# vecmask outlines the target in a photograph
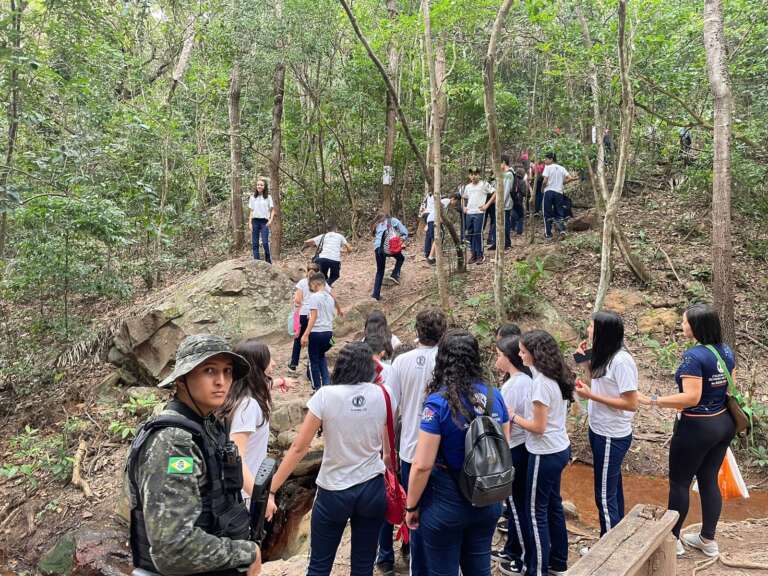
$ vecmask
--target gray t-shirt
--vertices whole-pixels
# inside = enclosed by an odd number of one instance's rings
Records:
[[[514,201],[512,193],[514,188],[515,178],[514,174],[509,170],[504,173],[503,180],[504,204],[504,211],[512,210],[514,206],[513,201]]]
[[[309,411],[322,421],[325,444],[322,461],[316,484],[324,489],[338,491],[360,484],[384,472],[385,468],[381,455],[382,441],[387,419],[386,403],[381,387],[370,382],[354,385],[339,385],[325,386],[316,391],[307,404]],[[398,405],[390,392],[393,413]]]
[[[309,314],[313,310],[317,310],[317,318],[312,328],[311,332],[333,332],[333,321],[335,313],[335,306],[333,297],[326,291],[311,293],[308,299],[307,306]]]
[[[387,382],[390,386],[400,408],[402,423],[400,438],[400,456],[402,460],[412,463],[414,456],[420,428],[423,404],[425,399],[425,390],[428,384],[432,380],[437,350],[437,346],[432,347],[420,347],[398,356],[393,362],[389,373]]]
[[[547,425],[543,434],[526,431],[526,447],[531,454],[551,454],[563,451],[571,444],[566,429],[567,401],[563,399],[558,383],[532,368],[533,380],[532,386],[530,411],[526,417],[533,418],[533,403],[538,402],[548,407]]]

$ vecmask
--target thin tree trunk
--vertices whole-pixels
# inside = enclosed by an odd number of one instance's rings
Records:
[[[11,30],[9,34],[14,58],[11,61],[9,78],[10,96],[6,112],[8,125],[7,134],[7,146],[4,165],[0,170],[0,204],[4,209],[0,215],[0,258],[4,256],[8,231],[7,204],[9,199],[7,192],[14,156],[19,124],[20,110],[19,72],[17,58],[20,54],[21,42],[21,25],[22,13],[27,6],[23,1],[17,4],[15,0],[10,0],[11,20]]]
[[[448,289],[448,285],[442,249],[442,236],[440,228],[443,219],[443,215],[440,209],[441,205],[441,127],[439,97],[440,86],[438,82],[435,63],[433,56],[429,0],[422,0],[422,6],[424,21],[425,54],[428,65],[430,82],[432,139],[432,164],[434,168],[433,183],[433,199],[435,207],[434,237],[438,291],[441,309],[446,315],[450,315],[451,311]]]
[[[273,83],[274,102],[272,120],[271,143],[271,154],[269,171],[270,177],[270,190],[273,198],[275,215],[271,227],[271,249],[273,261],[281,257],[283,229],[281,201],[280,170],[282,143],[282,122],[285,86],[285,64],[281,56],[275,68]],[[282,0],[277,0],[275,4],[275,14],[278,21],[282,20]],[[283,41],[278,40],[278,52],[283,50]]]
[[[387,91],[386,134],[384,157],[384,170],[382,192],[382,208],[385,213],[390,213],[392,206],[392,192],[394,188],[394,176],[395,172],[393,167],[394,153],[397,131],[397,111],[391,95]],[[396,83],[398,77],[399,55],[397,43],[393,38],[388,47],[388,74]],[[397,16],[397,0],[387,0],[387,8],[390,20],[395,20]]]
[[[170,103],[176,89],[184,75],[188,66],[191,55],[195,42],[195,31],[196,15],[191,15],[188,20],[185,28],[183,46],[179,58],[172,74],[171,85],[166,100],[166,104]]]
[[[400,104],[398,96],[393,84],[381,62],[375,54],[361,31],[353,14],[346,0],[339,0],[358,38],[363,45],[369,57],[379,71],[384,81],[389,94],[395,106],[402,128],[413,154],[416,158],[423,176],[428,182],[432,183],[432,175],[428,168],[424,158],[415,142],[411,132],[409,124]],[[459,236],[451,222],[444,220],[443,224],[448,231],[456,248],[457,254],[457,270],[462,271],[466,269],[465,265],[464,254]],[[442,203],[435,203],[436,209],[442,210]]]
[[[597,158],[595,171],[589,164],[589,171],[595,193],[597,216],[601,215],[603,220],[600,277],[594,305],[595,312],[601,309],[612,279],[612,255],[614,243],[618,246],[621,254],[630,269],[643,283],[650,282],[650,275],[636,255],[634,255],[617,219],[619,203],[623,190],[629,154],[632,128],[634,120],[634,101],[632,97],[632,88],[629,75],[631,67],[631,43],[626,40],[626,0],[619,0],[618,11],[619,22],[618,37],[618,52],[622,94],[621,111],[621,128],[618,146],[618,156],[613,188],[609,190],[605,172],[605,150],[602,135],[604,123],[604,116],[600,104],[600,87],[596,66],[592,60],[588,59],[588,77],[592,95],[593,119],[597,135]],[[582,38],[586,54],[590,54],[592,50],[592,43],[588,25],[580,6],[576,6],[576,11],[582,30]]]
[[[228,97],[228,106],[230,129],[231,194],[232,242],[234,252],[238,253],[244,248],[244,219],[242,201],[242,185],[241,181],[242,167],[242,148],[240,132],[241,126],[241,109],[240,102],[241,96],[240,73],[240,62],[236,59],[233,66],[230,78],[230,85]]]
[[[730,152],[732,96],[728,70],[725,43],[722,4],[721,0],[704,0],[704,40],[711,91],[714,98],[714,143],[712,213],[712,256],[714,305],[718,312],[723,330],[723,340],[732,347],[736,344],[735,333],[733,284],[732,275],[731,200],[731,163]]]
[[[504,177],[501,171],[501,149],[499,140],[497,116],[495,106],[495,59],[498,37],[512,4],[513,0],[504,0],[495,20],[491,33],[483,69],[485,115],[488,132],[491,155],[496,184],[496,201],[495,205],[496,217],[496,246],[494,262],[494,300],[497,323],[502,323],[506,317],[503,294],[504,264]]]

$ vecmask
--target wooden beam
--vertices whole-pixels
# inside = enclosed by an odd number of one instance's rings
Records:
[[[664,545],[669,546],[665,542],[678,518],[678,513],[674,511],[666,511],[656,506],[637,504],[618,525],[611,530],[582,558],[568,571],[569,576],[643,576],[647,574],[646,565],[651,557]],[[655,571],[655,576],[674,576],[674,572]]]

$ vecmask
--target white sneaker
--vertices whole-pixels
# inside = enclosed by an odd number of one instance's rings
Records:
[[[719,548],[716,541],[704,542],[699,534],[684,534],[680,537],[684,543],[689,546],[700,550],[708,557],[714,558],[719,556]]]
[[[681,541],[679,540],[680,539],[676,540],[676,555],[678,556],[682,556],[684,555],[686,551]]]
[[[557,571],[550,569],[548,573],[549,575],[550,576],[567,576],[567,571]]]

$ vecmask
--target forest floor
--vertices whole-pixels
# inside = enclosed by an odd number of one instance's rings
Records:
[[[58,536],[81,525],[102,526],[115,521],[115,495],[119,492],[127,443],[108,428],[115,415],[100,409],[95,388],[111,370],[108,365],[90,359],[62,372],[56,381],[15,398],[15,407],[5,409],[0,425],[0,455],[8,463],[22,451],[43,464],[25,475],[0,475],[0,566],[17,573],[28,571]],[[641,288],[617,256],[611,302],[625,318],[628,347],[638,363],[641,391],[666,393],[674,389],[672,373],[684,345],[677,320],[665,323],[654,316],[660,328],[649,335],[639,327],[649,316],[671,308],[679,313],[691,299],[706,297],[710,273],[711,250],[706,209],[664,189],[652,189],[625,199],[620,216],[636,250],[652,270],[653,283]],[[738,373],[743,388],[764,405],[768,397],[768,318],[768,260],[755,246],[768,245],[766,231],[750,220],[736,215],[734,260],[737,328],[739,336]],[[600,254],[600,235],[594,231],[574,233],[561,242],[544,246],[538,221],[534,245],[520,237],[505,255],[507,262],[524,262],[529,255],[559,254],[560,259],[550,258],[552,268],[540,282],[534,300],[551,305],[573,334],[573,340],[583,337],[597,286]],[[754,498],[725,503],[719,539],[721,548],[731,559],[765,561],[765,520],[768,515],[768,476],[752,453],[742,448],[736,454]],[[628,508],[638,501],[665,504],[668,445],[673,417],[664,411],[642,409],[636,416],[633,446],[626,458]],[[408,248],[401,286],[385,285],[381,306],[390,318],[393,332],[405,341],[414,337],[413,327],[416,311],[437,300],[433,269],[421,256],[421,235]],[[451,273],[450,287],[455,325],[469,328],[480,336],[489,365],[494,351],[487,326],[492,318],[493,263],[489,257],[483,265],[470,265],[466,274]],[[591,455],[586,438],[586,417],[574,412],[569,422],[574,462],[564,480],[564,498],[573,500],[579,513],[578,534],[572,534],[572,561],[578,557],[578,549],[596,538],[596,514],[592,500]],[[335,292],[344,308],[368,301],[375,268],[368,239],[363,239],[344,261]],[[79,489],[56,478],[56,466],[74,453],[75,438],[87,435],[88,451],[79,468],[95,493],[90,500]],[[117,308],[103,303],[87,304],[106,325],[122,317],[136,301]],[[702,555],[690,551],[678,562],[679,574],[691,575]],[[272,348],[282,376],[292,344],[287,336],[284,343]],[[750,574],[759,572],[713,565],[698,574]],[[538,326],[542,317],[531,315],[512,318],[525,330]],[[302,375],[298,388],[288,394],[307,397],[309,387]],[[294,253],[279,265],[287,268],[301,263],[305,259]],[[346,572],[347,547],[339,555],[339,574]],[[700,522],[695,495],[688,522]]]

